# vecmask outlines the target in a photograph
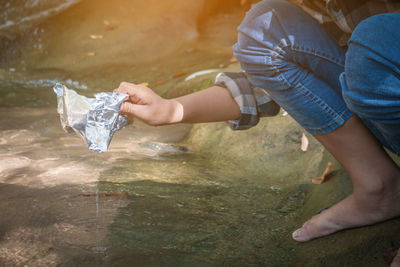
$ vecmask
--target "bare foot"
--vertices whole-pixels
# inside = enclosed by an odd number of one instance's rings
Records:
[[[400,267],[400,249],[399,249],[396,256],[395,257],[392,262],[390,267]]]
[[[345,199],[328,209],[310,219],[299,229],[293,233],[293,239],[300,242],[305,242],[320,237],[328,235],[341,230],[351,228],[369,225],[384,221],[393,218],[400,216],[400,183],[396,182],[396,186],[386,190],[377,190],[377,192],[359,193],[350,195]]]
[[[347,172],[353,184],[353,194],[327,210],[315,216],[308,221],[299,229],[293,233],[293,237],[296,241],[303,242],[316,238],[331,234],[344,229],[369,225],[384,221],[392,218],[400,216],[400,169],[391,159],[383,149],[382,146],[357,116],[352,116],[343,126],[327,134],[313,135],[339,162]]]

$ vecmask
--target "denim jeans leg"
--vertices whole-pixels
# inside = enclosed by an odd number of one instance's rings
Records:
[[[304,128],[312,134],[322,134],[331,132],[341,126],[352,114],[343,100],[339,77],[344,70],[345,51],[337,45],[323,29],[318,22],[298,7],[284,0],[264,0],[255,5],[247,14],[239,28],[238,42],[233,47],[234,53],[252,84],[265,89],[276,102],[282,107]]]
[[[345,72],[340,78],[343,89],[343,96],[349,108],[361,118],[379,140],[385,146],[394,152],[400,153],[400,42],[400,14],[381,14],[369,18],[361,22],[357,27],[350,38],[348,51],[346,55]]]

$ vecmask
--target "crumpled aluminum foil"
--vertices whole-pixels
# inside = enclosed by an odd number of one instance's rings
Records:
[[[128,123],[126,117],[119,114],[121,104],[128,95],[119,93],[114,93],[108,92],[95,94],[95,98],[89,98],[80,95],[73,90],[70,89],[58,82],[53,89],[57,96],[57,100],[58,106],[57,110],[60,116],[61,124],[64,130],[69,133],[77,133],[87,144],[89,149],[98,152],[106,152],[113,136],[116,131],[121,129]]]

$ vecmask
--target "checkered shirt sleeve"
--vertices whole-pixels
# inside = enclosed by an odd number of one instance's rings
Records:
[[[243,72],[236,73],[230,72],[222,72],[217,75],[215,85],[227,88],[240,108],[241,114],[240,118],[236,120],[228,121],[228,123],[232,130],[243,130],[248,129],[256,125],[259,121],[260,117],[265,117],[274,116],[279,113],[280,107],[273,101],[265,90],[253,86],[248,80],[246,76]]]

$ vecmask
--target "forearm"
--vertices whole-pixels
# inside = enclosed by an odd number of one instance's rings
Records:
[[[214,86],[207,89],[191,94],[169,100],[171,102],[173,113],[171,116],[171,123],[177,123],[179,122],[190,123],[215,122],[233,120],[240,118],[240,108],[233,98],[230,92],[225,88],[218,86]]]
[[[128,82],[122,82],[118,88],[113,92],[123,93],[129,96],[120,108],[120,112],[129,116],[134,117],[150,125],[161,125],[178,123],[182,122],[187,123],[215,122],[220,121],[234,120],[239,118],[241,114],[239,107],[229,91],[223,87],[218,86],[214,86],[199,92],[173,99],[165,99],[156,94],[156,93],[146,86],[133,84]]]

